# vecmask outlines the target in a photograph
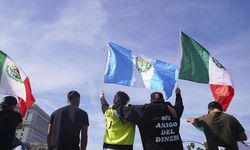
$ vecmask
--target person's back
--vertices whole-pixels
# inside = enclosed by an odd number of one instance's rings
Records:
[[[78,150],[79,146],[80,138],[79,139],[80,131],[87,127],[89,124],[88,118],[88,114],[84,111],[79,108],[78,109],[79,104],[77,105],[71,104],[69,105],[61,108],[52,113],[50,121],[48,141],[49,149],[64,150]],[[84,138],[85,142],[88,141],[87,140],[87,134],[85,138],[84,135],[88,133],[82,133],[82,141]],[[82,144],[82,149],[86,149],[86,145],[87,143],[84,144],[84,147]],[[69,100],[71,99],[69,96]],[[79,97],[80,99],[80,94]]]
[[[238,150],[237,140],[238,141],[242,141],[247,140],[247,136],[245,135],[245,131],[244,129],[237,119],[230,115],[223,112],[223,110],[221,104],[215,101],[214,101],[208,104],[208,114],[202,116],[198,118],[188,118],[188,120],[187,121],[191,123],[197,127],[201,127],[199,128],[204,131],[207,141],[208,149],[211,150],[217,150],[219,146],[220,147],[223,147],[229,150]]]
[[[119,91],[118,93],[117,91],[114,101],[114,105],[110,108],[109,105],[106,101],[103,92],[101,95],[100,100],[102,105],[102,109],[105,117],[106,128],[104,138],[103,148],[105,149],[114,150],[132,150],[133,148],[134,139],[135,131],[135,124],[131,122],[127,121],[122,118],[122,116],[119,116],[117,112],[118,109],[122,109],[127,103],[129,100],[129,98],[127,94],[123,92]]]
[[[79,144],[79,134],[83,124],[86,122],[87,117],[87,113],[76,106],[70,105],[68,105],[55,111],[51,116],[51,121],[53,122],[53,126],[54,130],[52,131],[51,144],[52,147],[72,148],[77,149]]]
[[[135,120],[136,119],[130,119],[134,117],[132,116],[127,119],[130,120],[136,123],[137,124],[140,131],[142,141],[144,149],[147,150],[181,150],[183,149],[179,132],[180,120],[172,115],[168,109],[166,104],[162,103],[152,103],[144,105],[142,108],[133,111],[139,111],[140,117]]]
[[[4,98],[4,102],[2,103],[2,107],[0,111],[0,149],[3,150],[9,150],[13,148],[12,145],[12,144],[17,127],[21,128],[22,117],[21,116],[18,112],[14,111],[15,106],[17,103],[16,99],[15,98],[11,96],[8,96]],[[13,105],[13,109],[10,108],[12,104]],[[9,101],[10,100],[9,104],[7,101]],[[9,108],[5,108],[6,107],[7,107]]]
[[[125,149],[128,150],[133,149],[134,136],[135,130],[135,124],[128,121],[122,121],[115,115],[117,114],[115,109],[113,108],[109,108],[109,109],[105,111],[106,133],[105,131],[104,140],[104,147],[115,148]]]
[[[130,121],[135,123],[138,127],[140,131],[142,141],[144,150],[183,150],[181,138],[179,132],[180,122],[180,118],[181,114],[177,115],[173,109],[169,104],[164,102],[163,97],[161,93],[156,92],[151,94],[151,103],[143,105],[131,105],[125,112],[126,116],[125,118]],[[153,101],[152,96],[155,97]],[[159,95],[156,98],[155,95]],[[181,98],[179,93],[179,98]],[[181,112],[184,110],[180,111]]]
[[[240,130],[242,133],[242,128],[243,128],[240,124],[237,119],[230,115],[222,112],[211,112],[211,113],[202,117],[201,120],[205,122],[199,124],[204,128],[204,132],[206,136],[208,145],[210,148],[215,147],[222,146],[229,149],[238,149],[237,143],[239,132]]]

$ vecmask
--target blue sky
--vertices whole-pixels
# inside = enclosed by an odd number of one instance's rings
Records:
[[[198,41],[211,52],[214,57],[229,70],[233,78],[235,89],[235,96],[227,112],[237,117],[245,128],[248,136],[250,136],[250,114],[249,103],[250,97],[249,93],[250,85],[249,79],[250,71],[249,61],[250,55],[249,49],[250,45],[250,2],[246,0],[238,1],[215,1],[195,1],[175,1],[159,0],[155,1],[143,0],[126,1],[118,0],[45,0],[41,1],[27,0],[18,1],[12,0],[5,1],[1,0],[0,5],[0,49],[9,55],[23,70],[29,76],[34,95],[37,101],[36,103],[49,114],[58,108],[66,105],[66,93],[73,89],[78,90],[82,96],[81,108],[88,112],[90,120],[88,150],[101,149],[103,141],[104,127],[104,121],[99,102],[99,95],[102,85],[102,81],[107,53],[106,42],[111,41],[131,49],[137,54],[151,58],[166,61],[178,65],[180,55],[179,46],[179,33],[180,29]],[[176,83],[181,88],[185,108],[181,123],[181,134],[183,140],[194,140],[202,142],[205,140],[204,136],[192,126],[186,123],[186,118],[190,116],[199,116],[207,112],[207,104],[213,99],[208,85],[189,82],[181,80]],[[124,86],[105,84],[104,90],[110,103],[112,102],[113,96],[117,90],[122,90],[128,93],[133,104],[143,104],[149,102],[149,94],[154,91],[146,89],[130,88]],[[138,150],[142,149],[138,132],[137,134],[134,148]],[[174,103],[174,96],[168,100]]]

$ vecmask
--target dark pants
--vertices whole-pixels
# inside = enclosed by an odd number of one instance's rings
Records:
[[[80,150],[80,148],[78,147],[73,148],[71,147],[63,147],[65,148],[59,147],[54,147],[49,149],[50,150]]]

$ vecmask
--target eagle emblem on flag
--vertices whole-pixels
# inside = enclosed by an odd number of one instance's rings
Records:
[[[152,66],[152,64],[151,64],[146,60],[142,58],[137,56],[136,58],[135,56],[135,64],[137,69],[140,73],[145,72],[147,72],[149,69],[150,71],[150,69]]]
[[[21,78],[19,70],[15,65],[10,65],[12,66],[7,66],[6,69],[6,71],[9,77],[14,80],[18,82],[23,83],[22,79]]]

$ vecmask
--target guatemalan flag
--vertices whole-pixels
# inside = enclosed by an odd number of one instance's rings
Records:
[[[110,83],[123,85],[133,87],[140,87],[152,89],[165,91],[167,98],[171,96],[175,85],[178,73],[177,72],[177,66],[158,60],[149,60],[133,54],[131,50],[122,47],[109,41],[108,46],[108,59],[104,79],[104,83]]]

